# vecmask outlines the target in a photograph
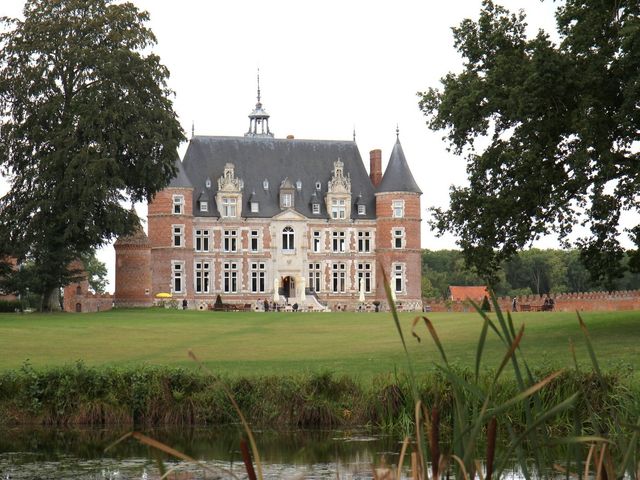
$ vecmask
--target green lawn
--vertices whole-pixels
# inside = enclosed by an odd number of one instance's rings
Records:
[[[93,314],[0,314],[0,370],[20,367],[27,359],[36,367],[68,364],[80,359],[89,365],[168,365],[196,368],[186,354],[190,348],[213,370],[232,375],[285,374],[315,370],[329,370],[366,379],[376,374],[389,373],[406,367],[401,344],[390,314],[381,313],[220,313],[153,309],[149,310],[118,310]],[[515,313],[514,320],[517,327],[524,322],[526,326],[522,347],[530,364],[557,367],[570,366],[569,337],[577,344],[578,358],[586,364],[587,354],[575,313]],[[640,372],[640,312],[616,312],[612,313],[585,313],[583,317],[591,333],[600,362],[605,369],[616,369],[631,366]],[[481,325],[480,317],[474,313],[458,314],[434,313],[429,315],[434,323],[451,362],[472,367]],[[402,314],[401,318],[412,356],[419,369],[433,364],[439,358],[427,331],[421,326],[422,343],[418,343],[409,333],[414,314]],[[484,366],[496,367],[505,351],[494,335],[490,333],[486,349]]]

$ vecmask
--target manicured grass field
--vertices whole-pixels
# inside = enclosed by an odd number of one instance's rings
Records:
[[[222,313],[149,309],[145,310],[118,310],[93,314],[0,314],[0,370],[18,368],[27,360],[36,367],[68,364],[81,360],[89,365],[165,365],[198,368],[186,353],[191,349],[214,371],[230,375],[290,374],[309,371],[328,370],[366,380],[378,374],[393,374],[406,366],[400,341],[390,313]],[[572,363],[569,347],[569,337],[575,342],[579,360],[587,366],[588,356],[575,313],[541,313],[515,313],[516,329],[523,322],[526,326],[522,348],[530,365],[545,367],[570,367]],[[633,368],[640,372],[640,312],[614,312],[610,313],[584,313],[583,317],[590,331],[599,360],[605,369]],[[434,323],[450,361],[473,368],[482,319],[476,314],[433,313],[428,315]],[[411,323],[416,314],[403,313],[401,317],[406,339],[417,368],[431,368],[439,356],[424,326],[420,325],[421,344],[410,335]],[[495,334],[489,333],[483,365],[490,369],[497,366],[505,351]]]

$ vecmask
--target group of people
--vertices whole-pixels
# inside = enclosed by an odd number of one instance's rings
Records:
[[[263,302],[261,299],[256,300],[256,310],[260,310],[262,308],[265,312],[272,311],[280,311],[284,306],[274,301],[270,301],[265,298]],[[292,306],[292,310],[295,312],[299,309],[299,305],[295,302]]]
[[[546,294],[541,310],[544,311],[553,311],[555,306],[555,300],[547,295]],[[513,297],[512,302],[512,309],[511,307],[512,312],[517,312],[518,310],[518,301],[517,297]]]

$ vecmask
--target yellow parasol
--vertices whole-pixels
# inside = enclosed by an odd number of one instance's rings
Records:
[[[162,293],[158,293],[154,296],[157,298],[172,298],[172,294],[171,293],[161,292]]]

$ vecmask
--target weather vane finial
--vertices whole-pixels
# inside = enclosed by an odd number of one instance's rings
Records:
[[[353,140],[355,143],[356,139],[356,132],[355,123],[353,126]]]
[[[191,131],[192,135],[192,139],[195,135],[195,125],[193,119],[192,121],[192,127]]]
[[[397,123],[396,128],[396,134],[398,140],[399,138],[399,126]]]

